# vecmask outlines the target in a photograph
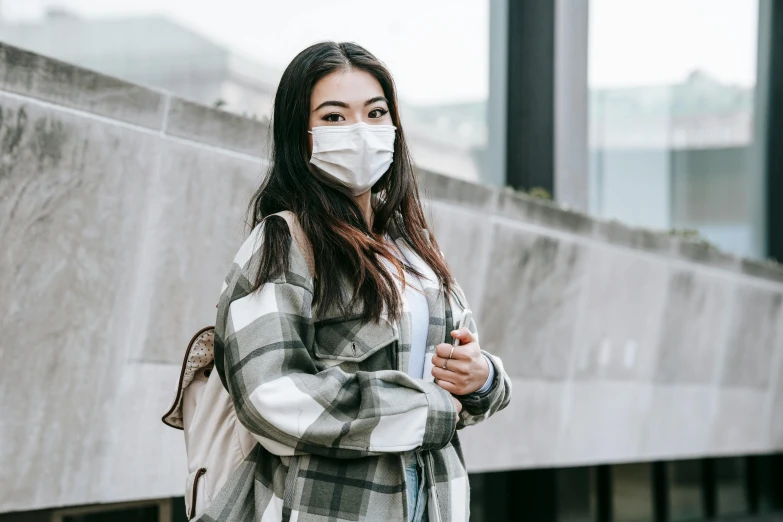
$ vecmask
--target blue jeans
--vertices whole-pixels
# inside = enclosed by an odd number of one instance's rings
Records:
[[[405,472],[407,487],[408,515],[408,522],[428,522],[428,518],[426,509],[427,499],[427,493],[424,486],[424,482],[420,477],[420,468],[416,462],[407,462],[405,466]]]

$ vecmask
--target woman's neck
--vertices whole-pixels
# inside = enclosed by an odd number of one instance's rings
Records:
[[[369,229],[372,230],[373,220],[374,215],[371,203],[372,203],[372,190],[368,190],[363,193],[355,197],[356,202],[362,210],[364,217]]]

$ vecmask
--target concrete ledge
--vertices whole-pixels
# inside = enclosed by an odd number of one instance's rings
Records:
[[[228,112],[210,108],[193,102],[177,98],[172,98],[165,132],[170,135],[184,138],[235,151],[262,157],[268,157],[269,153],[267,136],[269,124],[265,121],[253,120]]]
[[[483,212],[495,213],[497,205],[497,190],[491,187],[453,178],[432,172],[424,169],[418,168],[417,170],[420,182],[420,188],[423,198],[438,201],[459,202],[460,206]]]
[[[130,123],[158,130],[162,125],[166,95],[156,91],[56,60],[0,43],[0,90],[16,93]]]
[[[773,262],[762,261],[750,259],[740,259],[740,265],[741,271],[747,275],[769,279],[779,282],[783,282],[783,269],[780,265]]]
[[[666,232],[633,227],[614,220],[599,220],[582,213],[562,208],[555,203],[504,190],[472,183],[419,168],[419,175],[429,197],[436,201],[453,204],[481,212],[534,224],[572,234],[672,258],[676,258],[737,273],[783,283],[783,265],[772,262],[741,258],[697,242],[670,235]]]

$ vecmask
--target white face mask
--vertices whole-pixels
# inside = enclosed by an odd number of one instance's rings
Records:
[[[360,122],[352,125],[340,126],[315,126],[310,132],[313,136],[312,155],[310,161],[325,172],[348,185],[355,197],[370,189],[387,170],[392,162],[396,127],[392,125],[371,125],[364,122]]]

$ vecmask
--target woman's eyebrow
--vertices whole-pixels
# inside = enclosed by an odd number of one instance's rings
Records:
[[[326,106],[335,106],[345,108],[350,108],[348,104],[344,102],[340,101],[333,100],[329,100],[322,103],[312,111],[314,112]],[[388,106],[388,100],[383,96],[377,96],[367,100],[364,104],[364,106],[380,101],[386,102]]]

